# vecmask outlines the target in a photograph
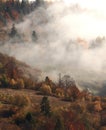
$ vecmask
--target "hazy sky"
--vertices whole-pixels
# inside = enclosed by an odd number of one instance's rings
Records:
[[[99,10],[103,10],[106,11],[106,10],[105,6],[106,2],[105,0],[63,0],[64,2],[68,4],[73,3],[77,3],[85,7],[94,8]],[[62,1],[60,0],[44,0],[47,1]]]

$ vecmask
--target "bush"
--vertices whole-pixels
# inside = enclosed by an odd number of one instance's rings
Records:
[[[0,101],[4,103],[9,104],[15,105],[19,107],[23,107],[29,105],[30,101],[29,97],[28,97],[25,95],[16,94],[14,95],[4,94],[0,94]]]
[[[25,95],[15,95],[13,98],[12,104],[16,105],[20,107],[23,107],[29,105],[30,101],[30,99]]]
[[[60,88],[57,88],[55,91],[56,96],[60,97],[64,97],[64,90]]]
[[[14,120],[16,125],[19,125],[25,123],[25,119],[24,119],[20,117],[19,117]]]
[[[29,111],[26,115],[25,119],[29,122],[31,122],[33,117],[32,116],[32,115]]]

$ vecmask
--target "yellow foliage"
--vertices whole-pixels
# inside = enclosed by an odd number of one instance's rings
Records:
[[[24,80],[22,79],[18,79],[17,82],[17,88],[19,88],[23,89],[25,87]]]
[[[100,101],[95,101],[94,104],[94,110],[99,112],[100,111],[102,110],[101,103]]]
[[[60,89],[62,88],[57,88],[55,92],[58,97],[64,97],[64,90]]]
[[[9,82],[12,87],[13,87],[18,83],[14,80],[16,79],[10,79],[10,81]]]
[[[42,85],[40,89],[41,93],[43,94],[47,94],[48,95],[52,93],[51,87],[49,85],[43,84]]]

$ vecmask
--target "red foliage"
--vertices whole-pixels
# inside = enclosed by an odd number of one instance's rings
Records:
[[[68,130],[86,130],[84,124],[79,122],[74,122],[76,123],[71,123],[69,126]]]
[[[83,122],[82,122],[78,120],[77,122],[77,114],[72,112],[73,111],[67,111],[63,112],[63,114],[65,126],[68,130],[86,130],[86,129]]]
[[[19,19],[19,15],[17,11],[13,10],[11,12],[13,17],[14,17],[15,20],[18,20]]]
[[[54,126],[55,126],[52,120],[49,119],[47,122],[47,124],[45,126],[45,130],[54,130]]]
[[[15,79],[20,78],[21,72],[17,67],[15,62],[14,62],[12,58],[7,62],[7,64],[5,66],[7,74],[9,78],[14,78]]]

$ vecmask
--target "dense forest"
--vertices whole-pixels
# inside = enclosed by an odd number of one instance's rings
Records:
[[[30,13],[38,6],[39,6],[40,3],[39,0],[31,2],[30,2],[23,0],[21,2],[18,0],[14,1],[16,0],[9,0],[5,2],[1,1],[0,2],[0,21],[4,26],[8,25],[6,24],[12,20],[15,21],[19,22],[17,21],[22,20],[22,16]]]

